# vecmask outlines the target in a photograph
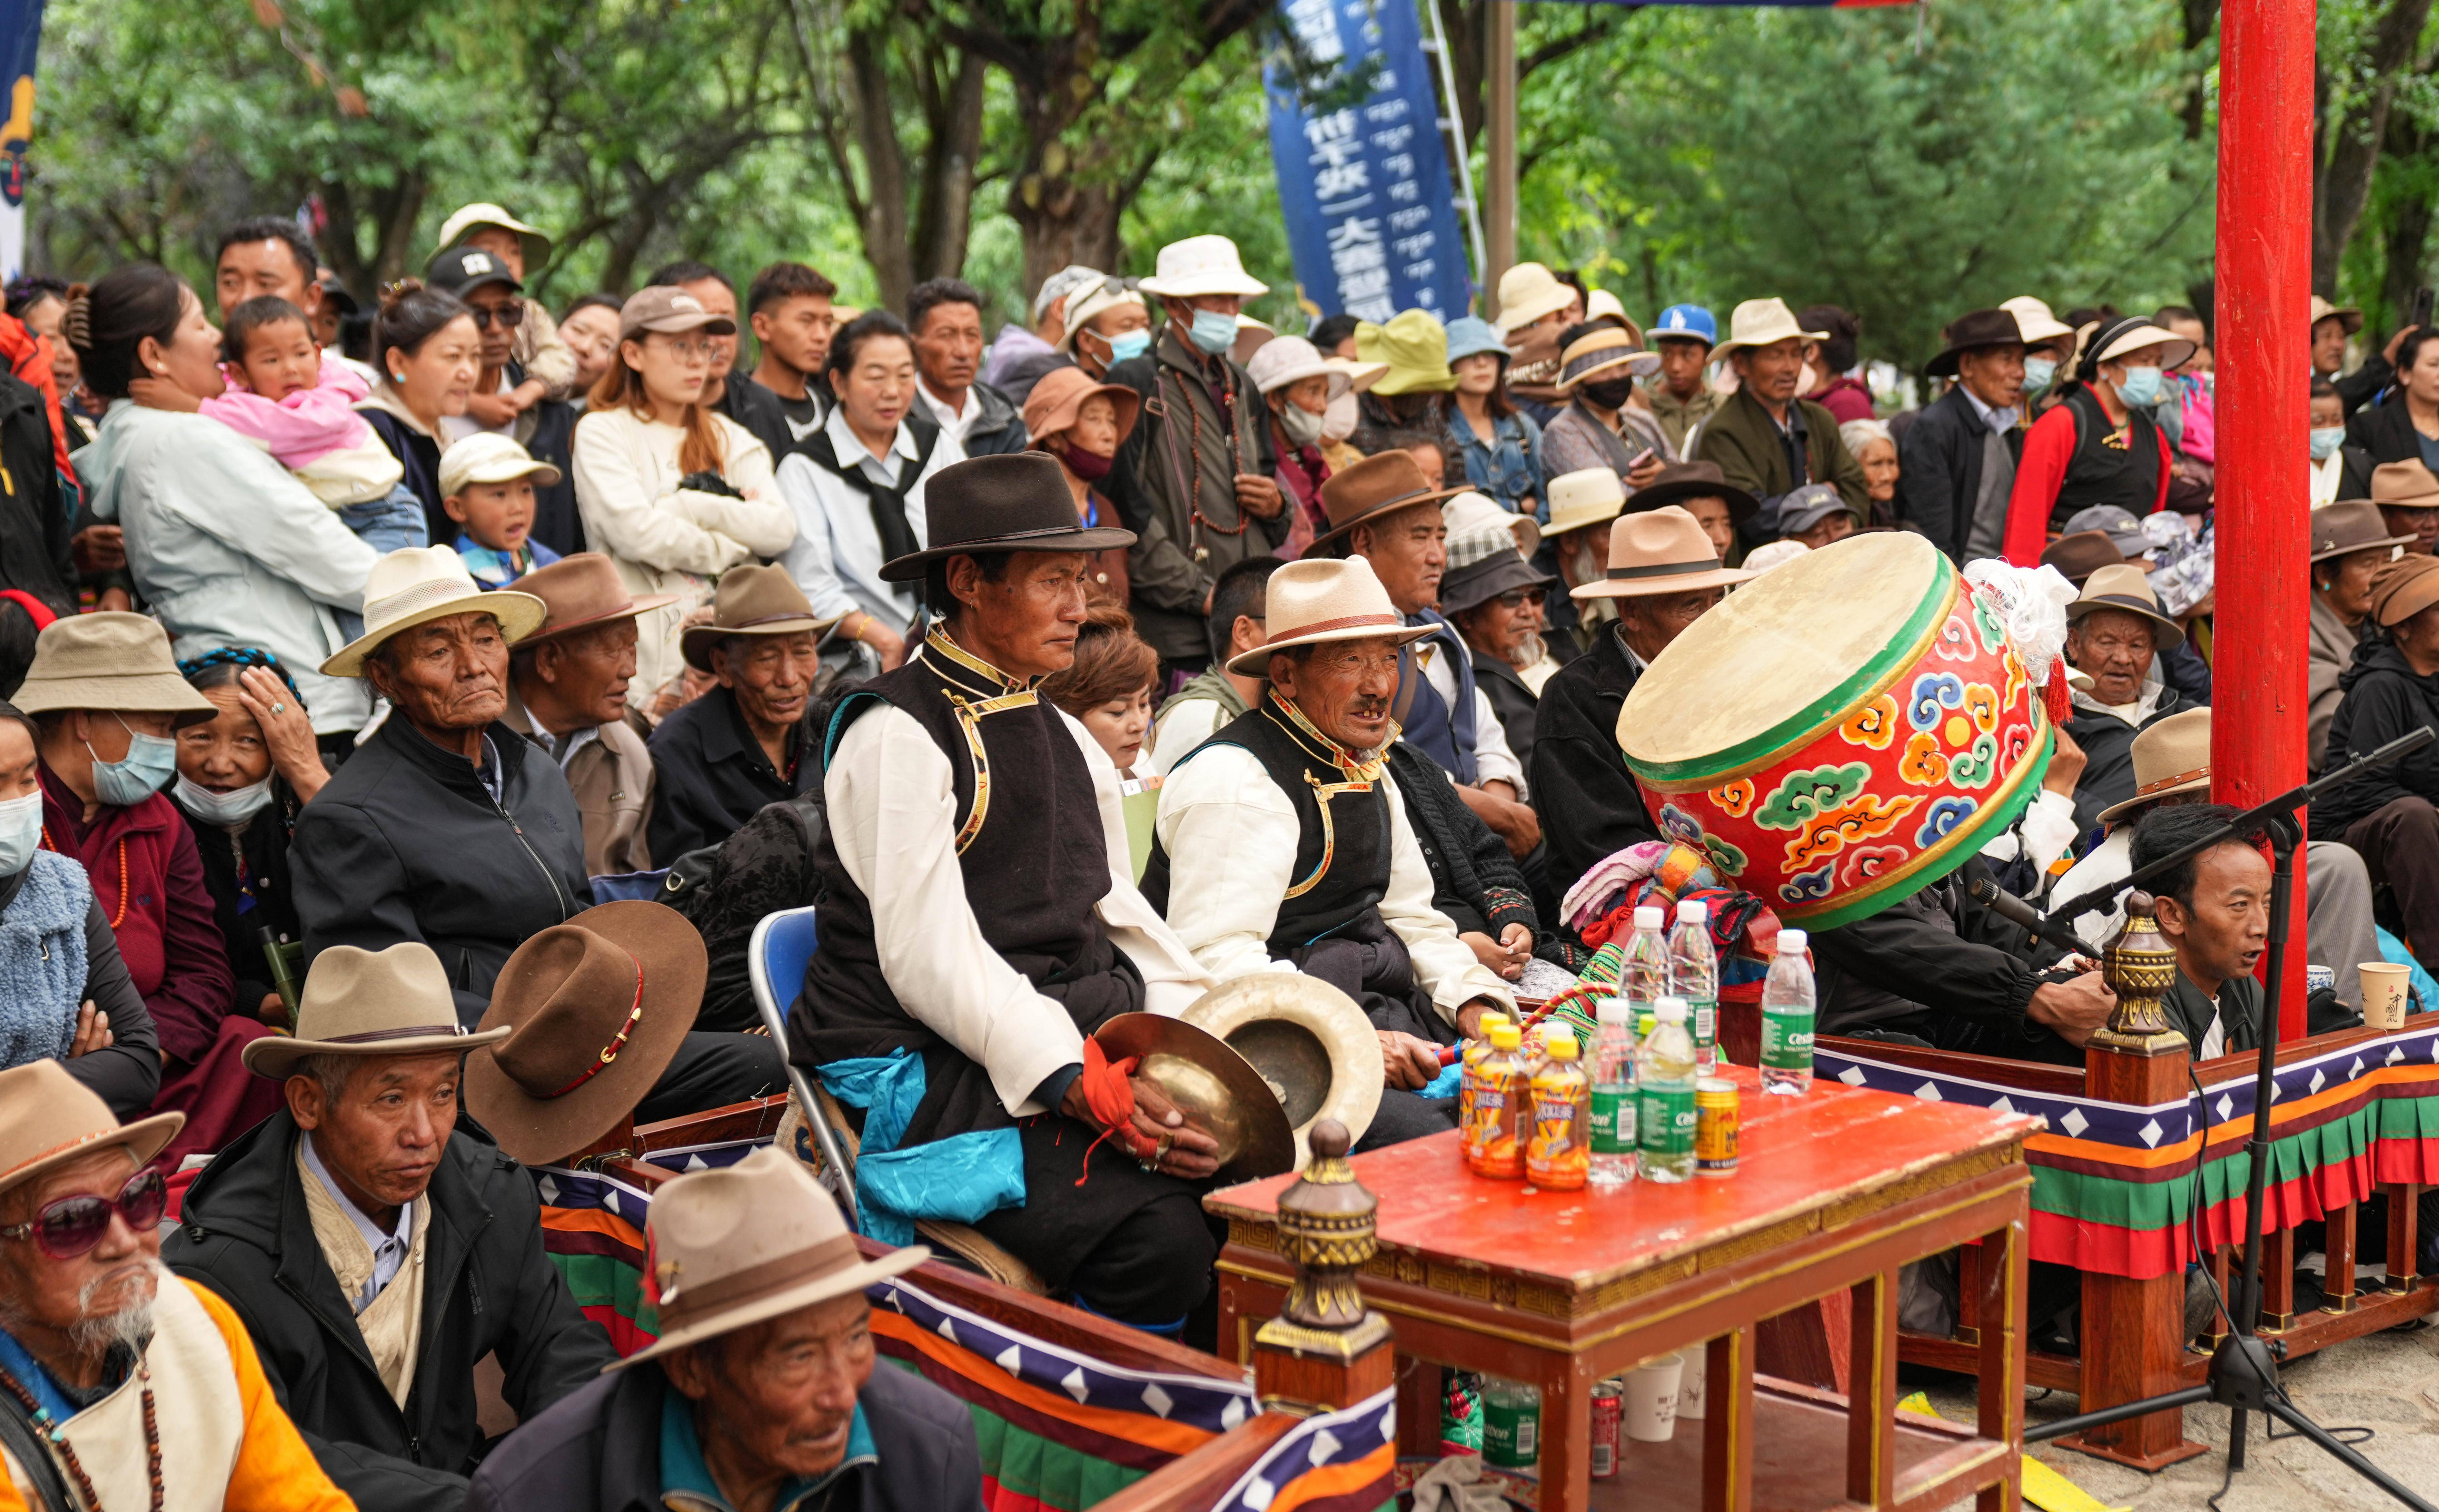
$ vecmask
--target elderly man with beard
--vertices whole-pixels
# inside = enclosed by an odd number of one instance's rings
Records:
[[[1612,601],[1606,597],[1579,599],[1572,596],[1575,589],[1605,580],[1612,524],[1623,513],[1626,491],[1617,474],[1604,466],[1553,476],[1547,486],[1550,514],[1535,561],[1556,575],[1567,593],[1551,596],[1545,606],[1550,653],[1559,664],[1571,663],[1591,648],[1616,614]]]
[[[1404,647],[1433,630],[1407,624],[1366,559],[1305,560],[1279,569],[1267,588],[1267,645],[1231,659],[1230,670],[1268,679],[1259,705],[1223,727],[1166,775],[1145,890],[1203,968],[1222,982],[1286,964],[1341,988],[1362,1005],[1380,1037],[1387,1091],[1362,1145],[1372,1148],[1451,1128],[1452,1108],[1414,1095],[1439,1074],[1438,1046],[1477,1036],[1481,1011],[1514,1007],[1509,990],[1433,904],[1434,882],[1385,754],[1399,733],[1392,717]]]
[[[161,1264],[158,1227],[168,1196],[162,1174],[147,1166],[184,1122],[174,1112],[120,1127],[98,1097],[71,1079],[57,1061],[44,1060],[0,1073],[0,1509],[175,1507],[205,1512],[343,1512],[353,1506],[317,1465],[270,1387],[246,1331],[229,1307],[206,1290],[170,1275]]]

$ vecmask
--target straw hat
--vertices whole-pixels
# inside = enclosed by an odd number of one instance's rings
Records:
[[[1139,418],[1143,399],[1135,390],[1121,384],[1097,383],[1080,368],[1070,365],[1051,369],[1038,381],[1028,395],[1023,410],[1023,421],[1027,435],[1035,443],[1074,427],[1086,401],[1097,395],[1109,400],[1113,409],[1118,439],[1123,443]]]
[[[2129,749],[2137,791],[2132,797],[2102,809],[2097,818],[2108,825],[2175,793],[2209,791],[2211,780],[2211,709],[2205,706],[2181,712],[2149,725],[2136,735]]]
[[[2015,314],[2022,341],[2028,345],[2043,345],[2075,335],[2074,329],[2056,319],[2045,302],[2031,296],[2018,296],[2002,302],[1999,308]]]
[[[630,900],[600,904],[525,940],[503,966],[478,1029],[505,1036],[468,1061],[463,1091],[467,1105],[506,1153],[529,1165],[556,1163],[599,1139],[649,1094],[694,1024],[707,975],[707,954],[702,937],[685,916],[657,902]]]
[[[2098,568],[2087,578],[2081,595],[2067,606],[2066,614],[2071,623],[2100,610],[2117,610],[2135,614],[2150,620],[2156,629],[2155,649],[2162,653],[2173,649],[2185,639],[2181,628],[2164,614],[2141,567],[2130,562]]]
[[[521,240],[524,257],[529,270],[537,267],[546,259],[551,246],[550,239],[538,228],[517,219],[496,204],[478,202],[461,206],[442,222],[436,249],[444,250],[459,244],[467,234],[481,227],[494,226],[515,233]]]
[[[1360,323],[1354,332],[1360,360],[1387,365],[1388,372],[1372,385],[1372,391],[1386,397],[1416,392],[1452,392],[1456,382],[1447,359],[1447,330],[1436,318],[1420,309],[1400,311],[1385,325]]]
[[[39,632],[33,661],[11,702],[26,714],[80,709],[119,712],[160,712],[173,714],[180,727],[215,719],[218,709],[180,676],[168,636],[161,624],[145,615],[122,612],[100,612],[58,618]]]
[[[2405,460],[2382,464],[2375,469],[2371,481],[2370,502],[2377,506],[2395,508],[2439,508],[2439,480],[2418,457]]]
[[[1828,340],[1826,332],[1804,329],[1783,299],[1774,297],[1743,301],[1732,311],[1730,335],[1717,346],[1714,353],[1722,355],[1734,349],[1767,347],[1790,338],[1813,341]]]
[[[874,1282],[905,1272],[931,1257],[928,1247],[909,1246],[866,1262],[832,1199],[821,1188],[805,1163],[775,1147],[763,1147],[730,1166],[687,1172],[660,1187],[652,1199],[647,1224],[647,1294],[656,1300],[661,1333],[655,1343],[603,1368],[607,1374],[832,1298],[859,1294]]]
[[[364,587],[365,632],[321,664],[319,670],[328,677],[362,677],[365,658],[388,639],[406,630],[455,614],[483,612],[496,617],[506,640],[513,645],[541,627],[548,611],[543,600],[525,592],[508,589],[486,591],[473,581],[457,552],[447,546],[401,548],[377,560]]]
[[[1333,400],[1356,389],[1346,365],[1337,365],[1323,357],[1318,348],[1307,338],[1284,335],[1264,344],[1245,365],[1258,392],[1267,395],[1309,377],[1328,377],[1327,397]]]
[[[294,1073],[298,1063],[309,1057],[389,1058],[468,1052],[508,1037],[506,1026],[470,1034],[460,1022],[448,976],[436,953],[422,942],[407,941],[375,952],[346,945],[329,946],[313,959],[304,985],[294,1036],[264,1036],[246,1044],[241,1058],[247,1070],[277,1081]]]
[[[2417,538],[2410,535],[2391,535],[2374,502],[2360,499],[2337,502],[2312,510],[2310,518],[2309,560],[2314,563],[2365,550],[2412,545]]]
[[[2158,364],[2163,370],[2176,368],[2194,354],[2196,344],[2139,317],[2127,317],[2100,327],[2092,335],[2079,362],[2079,371],[2088,376],[2096,374],[2099,365],[2157,345],[2163,348]]]
[[[2383,628],[2394,628],[2439,600],[2439,556],[2409,555],[2379,567],[2372,581],[2370,610],[2372,618]]]
[[[1495,325],[1503,336],[1564,309],[1577,297],[1575,289],[1558,281],[1547,266],[1539,262],[1521,262],[1509,268],[1501,277],[1498,290],[1499,313]]]
[[[1647,376],[1658,370],[1662,363],[1657,353],[1644,350],[1628,331],[1604,320],[1567,344],[1561,352],[1558,385],[1562,392],[1571,392],[1579,384],[1597,376]]]
[[[139,1165],[150,1163],[181,1129],[187,1116],[179,1112],[161,1112],[122,1126],[97,1094],[71,1076],[61,1060],[45,1058],[0,1071],[0,1194],[109,1147],[125,1147]]]
[[[546,615],[543,625],[525,637],[525,645],[571,633],[622,618],[631,618],[677,602],[676,596],[663,594],[634,598],[610,558],[595,551],[574,554],[517,578],[518,591],[533,595],[545,604]]]
[[[1332,559],[1309,557],[1285,564],[1271,576],[1266,585],[1264,619],[1270,634],[1264,645],[1238,654],[1227,664],[1227,670],[1241,676],[1265,677],[1271,654],[1296,646],[1384,638],[1401,646],[1433,632],[1434,625],[1406,626],[1367,560],[1361,558]]]
[[[2067,533],[2045,547],[2040,556],[2040,563],[2054,567],[2072,583],[2080,588],[2092,574],[2104,568],[2124,563],[2127,560],[2108,532],[2088,529]]]
[[[1547,485],[1550,520],[1541,532],[1545,539],[1612,521],[1623,512],[1626,496],[1622,482],[1615,471],[1603,466],[1568,472],[1550,479]]]
[[[1234,294],[1249,298],[1269,294],[1268,285],[1245,273],[1237,247],[1229,238],[1218,235],[1202,235],[1163,246],[1157,256],[1155,276],[1141,280],[1139,287],[1143,294],[1164,297],[1189,297]]]
[[[1413,456],[1403,450],[1389,450],[1362,459],[1326,480],[1319,492],[1329,527],[1315,538],[1312,548],[1341,540],[1361,524],[1399,510],[1440,503],[1467,489],[1463,488],[1433,487]]]
[[[1762,507],[1758,499],[1747,491],[1728,484],[1718,464],[1709,461],[1673,462],[1665,463],[1653,482],[1634,492],[1631,503],[1636,509],[1655,508],[1692,498],[1710,497],[1720,499],[1729,506],[1732,520],[1739,528]]]
[[[2323,321],[2332,319],[2340,320],[2346,335],[2351,336],[2359,333],[2364,322],[2359,308],[2335,306],[2322,296],[2315,294],[2310,297],[2308,327],[2316,328]]]
[[[1458,538],[1476,531],[1494,529],[1506,532],[1514,547],[1528,558],[1538,550],[1542,535],[1540,525],[1531,517],[1508,510],[1485,494],[1469,489],[1456,494],[1442,505],[1442,514],[1448,529],[1451,570],[1456,564],[1454,558]]]
[[[1576,586],[1570,593],[1577,599],[1676,594],[1745,582],[1754,575],[1749,571],[1723,567],[1714,545],[1695,517],[1680,507],[1668,506],[1626,515],[1612,531],[1607,579]]]
[[[977,457],[955,463],[934,475],[926,485],[926,549],[885,561],[880,575],[889,582],[922,578],[932,561],[982,551],[1093,552],[1134,543],[1135,533],[1116,526],[1082,526],[1062,466],[1045,454],[1029,452]]]
[[[784,567],[747,564],[730,569],[720,578],[714,599],[713,622],[690,627],[681,634],[681,649],[685,662],[699,670],[711,672],[711,652],[732,635],[779,635],[808,632],[820,636],[838,621],[821,619]],[[1068,517],[1075,516],[1071,502]]]

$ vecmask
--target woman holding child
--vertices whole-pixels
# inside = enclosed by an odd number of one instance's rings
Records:
[[[184,659],[230,644],[260,646],[293,668],[325,750],[345,751],[369,714],[369,699],[358,681],[324,677],[312,669],[349,641],[336,616],[361,613],[363,586],[379,553],[329,504],[248,436],[198,413],[203,403],[227,394],[221,339],[190,287],[158,265],[135,264],[74,293],[62,328],[85,373],[86,387],[109,404],[98,436],[76,458],[95,515],[126,527],[130,569]]]

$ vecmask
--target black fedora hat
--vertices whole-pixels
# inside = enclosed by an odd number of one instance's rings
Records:
[[[1653,482],[1634,491],[1627,500],[1626,512],[1634,512],[1681,503],[1687,498],[1717,497],[1729,505],[1732,520],[1739,528],[1762,507],[1759,500],[1753,494],[1728,484],[1718,464],[1708,461],[1666,462]]]
[[[1971,311],[1951,321],[1945,331],[1946,347],[1926,365],[1925,372],[1932,377],[1954,377],[1958,371],[1958,358],[1966,351],[1991,347],[2024,343],[2021,329],[2014,312],[2001,308]]]
[[[1046,453],[1029,451],[970,459],[947,467],[928,480],[925,503],[927,549],[893,559],[882,565],[881,576],[887,581],[907,581],[922,578],[930,563],[955,555],[992,551],[1090,552],[1132,544],[1137,537],[1126,528],[1082,526],[1061,465]]]

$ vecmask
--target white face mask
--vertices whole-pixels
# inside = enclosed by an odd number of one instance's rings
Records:
[[[182,774],[175,778],[174,792],[177,802],[206,823],[232,827],[245,822],[267,806],[271,799],[271,776],[225,793],[203,788],[191,782]]]
[[[25,870],[40,845],[43,827],[42,793],[39,790],[21,798],[0,801],[0,876],[13,876]]]
[[[1360,413],[1357,397],[1351,392],[1331,400],[1323,416],[1321,434],[1323,440],[1333,444],[1344,441],[1352,435],[1359,422]]]

